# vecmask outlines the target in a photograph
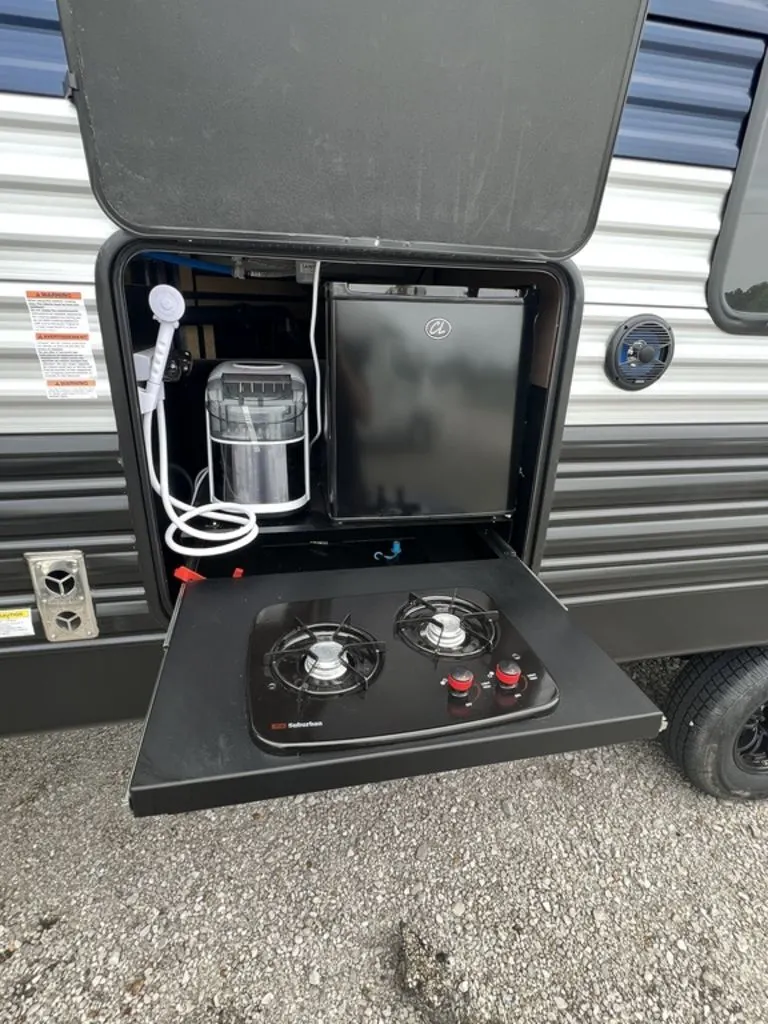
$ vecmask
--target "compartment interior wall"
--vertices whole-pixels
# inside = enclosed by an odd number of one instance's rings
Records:
[[[520,418],[520,484],[515,515],[494,523],[397,523],[333,525],[326,515],[325,460],[322,440],[311,452],[311,508],[281,520],[261,518],[262,532],[254,544],[229,556],[203,559],[203,571],[210,576],[230,576],[235,567],[253,573],[370,566],[377,552],[388,553],[394,540],[402,545],[401,561],[447,561],[492,555],[481,536],[484,525],[494,529],[518,551],[522,545],[533,479],[563,304],[560,281],[542,269],[464,269],[366,264],[322,263],[323,280],[383,285],[402,290],[469,289],[470,295],[487,290],[528,291],[536,296],[537,312],[530,335],[524,342],[524,363],[527,383]],[[309,343],[312,288],[306,272],[297,283],[295,261],[234,262],[240,273],[272,274],[276,276],[233,277],[231,259],[196,254],[158,259],[155,255],[135,257],[129,264],[124,284],[133,351],[152,347],[157,332],[146,300],[153,285],[168,282],[183,291],[187,310],[175,343],[176,357],[185,349],[191,360],[191,372],[165,387],[172,492],[188,500],[197,472],[206,465],[204,401],[205,386],[209,373],[220,360],[282,360],[297,363],[305,374],[310,402],[309,431],[315,433],[314,370]],[[326,367],[326,316],[321,288],[316,332],[317,348],[323,379]],[[172,574],[183,558],[164,547],[166,570],[172,597],[175,586]],[[160,535],[168,524],[159,500],[154,500]]]

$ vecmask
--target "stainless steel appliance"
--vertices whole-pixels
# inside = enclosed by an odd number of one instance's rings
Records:
[[[471,296],[466,289],[417,289],[421,294],[406,295],[396,289],[331,284],[328,289],[329,331],[329,490],[331,515],[338,520],[505,515],[514,505],[516,428],[519,419],[526,316],[527,302],[511,290]]]
[[[262,514],[288,513],[304,506],[309,499],[309,442],[306,382],[300,369],[291,363],[241,362],[224,362],[211,373],[206,386],[206,418],[210,501],[237,503]]]

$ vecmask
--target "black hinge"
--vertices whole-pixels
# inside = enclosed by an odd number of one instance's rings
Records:
[[[65,98],[71,101],[74,101],[74,94],[78,89],[78,85],[76,76],[73,72],[68,70],[65,76],[63,84]]]

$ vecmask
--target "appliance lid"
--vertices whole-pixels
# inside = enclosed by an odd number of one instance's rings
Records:
[[[226,362],[219,365],[210,375],[206,385],[206,408],[211,439],[256,444],[267,441],[282,442],[300,438],[304,431],[304,416],[307,406],[306,384],[300,370],[292,364],[269,364]]]
[[[106,213],[121,226],[147,238],[305,244],[323,250],[408,249],[416,253],[558,259],[570,256],[586,242],[594,228],[646,0],[376,0],[226,0],[58,0],[73,85],[93,188]]]

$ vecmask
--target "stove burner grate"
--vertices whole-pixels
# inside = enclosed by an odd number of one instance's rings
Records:
[[[383,664],[384,644],[366,631],[352,625],[349,614],[341,623],[322,623],[306,625],[297,619],[297,628],[282,636],[264,656],[265,667],[275,680],[302,696],[335,696],[367,689],[380,672]]]
[[[455,591],[453,595],[432,595],[424,597],[411,593],[405,606],[400,609],[395,620],[395,632],[411,649],[435,658],[446,655],[456,658],[465,658],[477,656],[493,649],[498,639],[497,623],[499,616],[497,611],[484,609],[470,601],[459,597]]]

